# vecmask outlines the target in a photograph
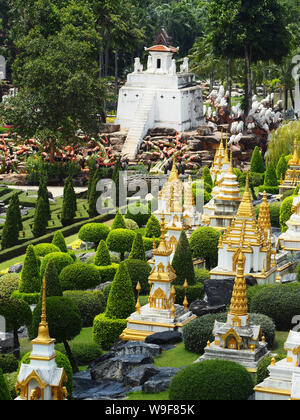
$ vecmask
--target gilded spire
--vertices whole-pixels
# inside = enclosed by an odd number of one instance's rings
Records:
[[[226,138],[225,143],[226,141],[225,148],[224,163],[224,164],[228,164],[229,163],[228,152],[228,133],[227,131]]]
[[[165,232],[166,230],[165,217],[164,213],[163,213],[161,221],[161,240],[158,249],[154,250],[153,253],[156,256],[168,256],[172,254],[172,250],[168,248],[166,241]]]
[[[234,174],[233,167],[233,146],[231,143],[230,152],[230,163],[228,171],[229,174]]]
[[[253,205],[249,187],[249,174],[247,171],[246,182],[246,186],[244,195],[242,201],[238,210],[236,218],[241,218],[254,219],[256,220],[255,210]]]
[[[271,232],[271,226],[270,211],[270,207],[267,200],[267,195],[266,190],[263,194],[263,198],[262,203],[260,207],[260,209],[258,221],[259,226],[262,232],[268,237],[270,232]]]
[[[169,179],[168,183],[169,182],[171,182],[179,180],[179,176],[178,171],[176,167],[176,158],[174,155],[173,160],[173,165]]]
[[[50,338],[48,325],[46,319],[46,279],[44,276],[43,283],[42,304],[42,308],[41,321],[39,325],[38,333],[38,337],[34,340],[31,342],[34,344],[50,344],[54,341]]]
[[[300,164],[298,152],[298,145],[297,138],[295,138],[294,143],[294,153],[293,157],[289,162],[289,166],[298,165]]]
[[[233,316],[247,316],[248,314],[247,288],[245,276],[244,272],[245,270],[245,256],[241,251],[238,258],[237,272],[234,285],[229,314]]]

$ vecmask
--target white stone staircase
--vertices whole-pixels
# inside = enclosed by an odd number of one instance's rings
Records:
[[[153,124],[154,115],[153,117],[155,94],[153,90],[149,90],[144,93],[140,103],[136,114],[134,120],[130,129],[122,150],[122,155],[128,157],[129,160],[134,160],[139,150],[142,141],[148,130]]]

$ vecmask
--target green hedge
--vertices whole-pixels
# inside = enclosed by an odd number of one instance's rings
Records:
[[[113,263],[112,265],[108,266],[101,266],[103,267],[96,266],[100,276],[100,283],[102,284],[108,282],[112,282],[114,278],[116,273],[119,266],[119,264]]]
[[[187,299],[189,304],[197,300],[202,300],[204,296],[204,286],[200,283],[192,286],[189,286],[186,292]],[[176,304],[183,305],[183,301],[185,296],[185,290],[183,286],[179,285],[174,285],[176,293]]]
[[[204,283],[205,281],[210,279],[210,274],[209,270],[199,268],[194,270],[195,272],[195,279],[197,283],[205,284]]]
[[[282,232],[283,232],[287,231],[288,227],[286,224],[286,223],[291,217],[293,213],[292,212],[293,203],[294,197],[292,196],[285,198],[284,201],[282,203],[280,211],[280,225]]]
[[[43,244],[39,244],[34,247],[35,252],[38,257],[44,257],[49,254],[51,253],[60,252],[60,249],[56,246],[52,244],[44,243],[46,244],[41,243]]]
[[[22,293],[18,291],[14,291],[11,296],[12,298],[19,299],[24,301],[30,305],[37,305],[39,301],[40,297],[40,293]]]
[[[132,284],[135,295],[137,294],[136,289],[137,283],[140,282],[141,288],[142,288],[140,294],[141,295],[148,294],[149,290],[148,279],[152,270],[151,266],[145,261],[141,260],[131,259],[127,259],[125,263],[128,269],[132,282]]]
[[[126,319],[112,319],[106,318],[104,314],[99,314],[101,315],[96,316],[94,320],[93,329],[93,339],[95,343],[105,350],[109,350],[114,343],[118,340],[123,331],[127,327],[127,323]]]
[[[225,400],[238,401],[240,400],[247,401],[253,393],[254,382],[250,373],[241,365],[231,361],[218,360],[208,360],[189,366],[177,373],[171,382],[169,389],[169,400],[190,401],[196,400],[209,401]]]
[[[101,279],[99,271],[95,265],[79,262],[78,262],[71,265],[69,265],[63,268],[59,276],[60,283],[63,290],[84,290],[93,289],[101,283]]]
[[[41,266],[41,276],[44,276],[45,271],[49,261],[53,260],[54,263],[57,271],[57,274],[60,275],[61,271],[66,267],[70,265],[74,264],[74,261],[70,255],[65,253],[59,252],[54,252],[56,253],[47,254],[43,259]]]
[[[267,315],[274,320],[277,330],[282,331],[289,331],[292,327],[293,329],[292,320],[294,316],[299,315],[300,301],[300,283],[292,283],[294,284],[278,285],[274,285],[262,291],[255,296],[253,298],[250,306],[251,312],[258,312]]]
[[[0,367],[0,401],[7,401],[12,399],[11,396],[5,376],[4,376],[2,371]]]
[[[73,357],[75,360],[78,366],[84,367],[88,365],[103,354],[102,350],[99,346],[92,342],[82,343],[71,342],[70,345]],[[63,344],[57,344],[55,348],[66,356],[66,351]]]
[[[13,292],[18,290],[20,281],[20,274],[12,273],[8,273],[1,277],[0,278],[0,298],[10,298],[10,297]]]
[[[12,354],[0,354],[0,368],[5,374],[7,373],[11,373],[17,371],[19,363],[16,357]]]
[[[261,193],[266,192],[273,195],[278,195],[279,193],[279,187],[274,186],[270,186],[262,185],[264,186],[260,186],[258,190]]]
[[[153,237],[152,239],[150,238],[143,237],[143,243],[145,251],[145,252],[153,250]],[[160,243],[160,239],[156,239],[155,241],[156,245],[156,247],[157,249]]]
[[[66,291],[63,293],[64,297],[71,299],[74,303],[78,306],[82,320],[82,327],[92,327],[95,316],[99,314],[104,312],[105,310],[106,303],[102,292],[98,291],[90,292],[92,291],[81,291],[78,290],[74,291]]]
[[[256,382],[259,384],[263,382],[264,380],[270,376],[270,373],[268,369],[272,361],[273,357],[274,357],[276,362],[277,362],[285,358],[286,358],[286,354],[282,353],[275,356],[271,355],[265,358],[261,361],[259,362],[257,370]]]

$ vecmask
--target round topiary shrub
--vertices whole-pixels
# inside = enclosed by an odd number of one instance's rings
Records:
[[[49,254],[52,253],[61,252],[59,248],[53,244],[43,243],[35,246],[34,249],[35,252],[38,257],[44,257]]]
[[[125,221],[126,230],[127,229],[134,231],[139,229],[139,228],[138,224],[134,221],[130,219],[124,219]]]
[[[105,310],[106,303],[102,292],[98,291],[93,292],[91,291],[81,291],[78,290],[74,291],[66,291],[63,293],[64,297],[71,299],[74,303],[78,306],[82,320],[82,327],[89,327],[93,326],[93,321],[96,315],[103,313]]]
[[[2,369],[3,373],[11,373],[17,371],[19,363],[16,357],[12,354],[0,354],[0,369]]]
[[[63,268],[59,276],[60,283],[63,290],[82,290],[93,289],[101,283],[101,278],[96,266],[92,264],[79,262],[69,265]]]
[[[126,319],[115,319],[117,318],[110,319],[104,316],[106,314],[101,314],[96,316],[94,320],[93,329],[93,339],[95,343],[105,350],[109,350],[112,346],[119,338],[123,331],[127,327],[127,323]]]
[[[254,383],[251,375],[244,367],[237,363],[225,360],[208,360],[189,366],[177,373],[171,382],[169,390],[169,400],[201,400],[205,401],[212,400],[217,400],[246,401],[253,393]]]
[[[190,239],[190,245],[194,258],[200,258],[205,260],[208,267],[212,268],[216,266],[218,262],[218,245],[220,236],[220,232],[214,228],[208,227],[202,227],[193,232]]]
[[[0,298],[10,298],[13,292],[18,290],[20,281],[20,274],[12,273],[8,273],[10,274],[5,274],[4,276],[0,277]]]
[[[282,232],[286,232],[288,228],[288,227],[286,224],[286,223],[291,217],[293,213],[292,212],[293,203],[294,197],[292,196],[285,198],[282,203],[280,210],[280,224],[281,230]]]
[[[134,232],[127,229],[118,229],[114,230],[111,230],[107,238],[106,242],[110,251],[112,251],[120,253],[122,262],[124,259],[124,254],[131,251],[132,245],[135,238],[135,234]]]
[[[85,242],[95,243],[97,248],[101,240],[105,241],[110,231],[109,227],[107,225],[99,223],[88,223],[81,228],[78,235],[79,239],[80,239]]]
[[[55,360],[58,368],[64,368],[66,375],[68,379],[67,382],[63,384],[66,388],[68,393],[68,400],[72,399],[73,389],[73,373],[71,365],[67,356],[62,353],[58,351],[56,351],[56,358]],[[21,360],[19,364],[19,369],[20,371],[21,364],[30,364],[30,358],[31,352],[25,354]]]
[[[128,269],[132,282],[132,284],[135,295],[137,294],[136,289],[137,283],[140,282],[141,288],[142,288],[140,294],[141,295],[148,294],[149,292],[148,278],[149,278],[152,269],[151,267],[146,261],[134,259],[129,259],[125,261],[125,263]]]
[[[44,257],[41,265],[41,276],[43,277],[45,273],[46,268],[50,260],[53,260],[54,263],[57,271],[57,274],[60,275],[61,271],[67,266],[74,264],[74,261],[71,256],[65,253],[60,252],[56,252],[47,255]]]
[[[300,301],[300,284],[296,283],[291,284],[281,285],[275,285],[263,290],[255,296],[252,299],[250,308],[252,312],[262,313],[272,318],[275,323],[277,331],[288,331],[293,328],[292,319],[293,321],[294,316],[299,315]]]
[[[197,354],[203,354],[208,341],[212,342],[214,341],[214,337],[212,333],[215,321],[226,322],[227,318],[227,313],[220,313],[218,314],[209,314],[198,318],[192,321],[183,328],[183,339],[186,350],[190,351]],[[262,330],[262,334],[265,338],[268,344],[268,348],[272,348],[275,336],[275,326],[273,322],[269,317],[260,314],[250,313],[250,322],[254,325],[260,325]]]
[[[198,268],[198,269],[193,270],[195,271],[195,279],[196,283],[199,283],[204,284],[205,281],[210,279],[210,274],[209,270],[203,269]]]
[[[151,215],[148,207],[149,206],[138,203],[136,204],[132,204],[127,207],[127,211],[125,217],[126,219],[130,219],[136,222],[140,228],[146,225]]]

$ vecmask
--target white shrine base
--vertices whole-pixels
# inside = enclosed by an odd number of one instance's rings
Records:
[[[127,327],[123,332],[120,337],[123,341],[143,341],[150,335],[161,332],[179,330],[185,325],[197,317],[190,311],[185,312],[184,308],[179,305],[175,305],[175,318],[171,316],[171,310],[156,309],[150,308],[150,305],[146,305],[140,309],[140,315],[136,312],[127,319]]]
[[[252,277],[256,280],[258,285],[273,284],[277,283],[276,282],[277,272],[276,268],[272,268],[270,271],[263,274],[261,272],[253,273],[245,273],[245,277]],[[210,279],[213,280],[222,280],[230,278],[235,278],[236,276],[236,272],[222,270],[220,267],[217,267],[211,271],[210,274]]]
[[[206,360],[219,359],[232,361],[240,364],[250,371],[255,372],[257,369],[259,362],[263,360],[266,357],[270,355],[270,353],[267,348],[267,343],[259,343],[259,347],[252,352],[249,350],[234,350],[225,348],[225,349],[212,343],[210,347],[206,347],[204,355],[197,359],[195,363],[200,362]]]
[[[255,387],[255,400],[290,400],[291,394],[293,374],[300,372],[300,368],[293,366],[285,360],[278,361],[275,366],[269,366],[270,376],[261,383]]]

